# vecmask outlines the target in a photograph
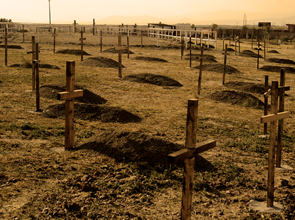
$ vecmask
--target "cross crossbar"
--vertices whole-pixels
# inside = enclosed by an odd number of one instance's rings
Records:
[[[61,92],[57,94],[57,99],[60,100],[71,100],[75,98],[83,96],[83,90],[75,90],[72,92]]]
[[[290,90],[290,86],[279,86],[278,89],[279,92],[288,91]]]
[[[33,60],[34,65],[36,63],[40,63],[42,61],[40,60]]]
[[[195,157],[198,154],[213,148],[216,146],[216,141],[214,140],[208,140],[203,142],[197,143],[195,147],[190,149],[182,149],[176,152],[172,153],[168,155],[168,162],[171,163],[178,163],[182,161],[187,158]]]
[[[286,112],[281,112],[276,114],[272,114],[264,116],[261,117],[261,123],[265,123],[272,122],[277,120],[281,120],[289,117],[290,115],[290,111],[284,111]]]
[[[268,91],[264,93],[264,97],[268,97],[271,93],[271,89],[268,90]]]
[[[52,37],[57,37],[58,35],[57,34],[53,34]]]

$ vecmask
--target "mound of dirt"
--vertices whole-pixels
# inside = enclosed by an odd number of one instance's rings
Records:
[[[117,55],[118,51],[116,50],[114,49],[116,48],[109,48],[109,49],[102,51],[105,52],[112,53],[116,53]],[[122,54],[128,54],[128,50],[127,49],[123,49],[125,50],[122,50]],[[129,54],[133,54],[135,53],[130,50],[129,51]]]
[[[285,64],[295,64],[295,62],[293,60],[285,59],[271,58],[267,59],[268,62],[282,63]]]
[[[253,49],[256,50],[264,51],[261,49],[263,48],[259,48],[259,50],[257,47]]]
[[[107,100],[92,92],[87,89],[85,89],[81,86],[75,85],[75,90],[79,89],[83,89],[83,97],[79,97],[74,99],[76,101],[84,103],[95,104],[103,104],[107,102]],[[44,85],[40,87],[40,96],[42,97],[54,99],[57,99],[57,95],[59,92],[63,92],[66,91],[66,86],[62,83],[58,84],[56,84]]]
[[[149,57],[138,56],[133,59],[138,60],[147,61],[162,62],[169,62],[165,60],[160,58],[150,57]]]
[[[250,50],[245,50],[241,52],[240,55],[240,56],[249,57],[257,58],[257,55],[259,55]],[[259,58],[263,58],[260,54],[259,57]]]
[[[82,62],[82,65],[87,66],[95,67],[110,68],[118,68],[118,62],[112,59],[104,57],[90,57]],[[123,68],[126,66],[122,65]]]
[[[25,49],[21,47],[22,46],[16,45],[7,45],[7,48],[12,49]],[[5,48],[5,45],[0,45],[0,48]]]
[[[209,49],[210,49],[214,49],[215,47],[213,45],[209,44]],[[202,44],[204,48],[204,49],[208,49],[207,47],[208,46],[204,44],[204,41]],[[199,43],[196,45],[201,46],[201,44]]]
[[[279,52],[275,50],[271,50],[267,52],[270,53],[275,53],[279,54]]]
[[[295,69],[292,67],[284,67],[276,66],[264,65],[266,66],[262,66],[260,69],[265,71],[274,72],[280,72],[281,69],[284,69],[286,73],[295,73]]]
[[[202,65],[202,70],[207,71],[211,71],[221,73],[223,73],[224,69],[224,65],[222,64],[206,64]],[[238,73],[242,73],[239,70],[229,65],[226,65],[226,72],[227,74]],[[197,66],[195,68],[199,69],[201,67]]]
[[[216,59],[216,57],[212,55],[211,55],[206,54],[202,56],[204,57],[203,62],[215,62],[213,63],[217,62]],[[200,61],[200,54],[192,54],[192,60],[196,60]],[[185,56],[185,60],[189,60],[190,58],[190,54],[186,54]]]
[[[140,74],[135,74],[129,75],[124,77],[124,80],[126,80],[134,82],[145,83],[154,84],[160,86],[176,86],[181,87],[182,85],[177,81],[166,76],[153,74],[149,73],[142,73]]]
[[[231,48],[227,48],[227,50],[228,52],[235,51],[235,50]]]
[[[144,162],[151,166],[169,167],[170,165],[167,160],[169,154],[184,148],[183,146],[170,142],[166,139],[160,138],[137,132],[124,132],[106,131],[100,135],[91,139],[89,143],[84,144],[79,147],[75,148],[75,150],[87,149],[100,152],[113,158],[120,162]],[[196,171],[207,170],[214,168],[212,164],[202,157],[197,154],[196,161],[196,166],[195,164]]]
[[[64,50],[60,50],[55,53],[65,54],[80,55],[81,55],[81,50],[77,49],[62,49]],[[83,50],[83,55],[91,55],[89,54]]]
[[[230,81],[226,83],[225,82],[224,86],[232,88],[238,90],[242,90],[240,91],[255,93],[260,94],[264,94],[264,90],[265,88],[264,84],[257,84],[250,82],[242,82],[234,81]]]
[[[212,94],[211,97],[212,100],[219,101],[227,103],[242,105],[246,107],[261,108],[263,108],[264,104],[263,102],[254,96],[250,94],[242,92],[232,91],[225,90],[223,91],[217,91]]]
[[[96,105],[80,103],[75,103],[74,106],[74,117],[82,120],[95,121],[100,121],[104,123],[110,122],[127,123],[136,122],[140,122],[141,118],[140,117],[129,112],[119,107],[113,107],[100,105]],[[44,109],[41,116],[49,118],[64,117],[65,115],[65,103],[60,104],[52,105],[51,105]]]
[[[39,68],[55,69],[60,69],[60,67],[56,66],[57,65],[45,64],[39,64]],[[8,67],[17,67],[28,68],[32,68],[32,64],[30,63],[27,63],[23,64],[13,64]]]

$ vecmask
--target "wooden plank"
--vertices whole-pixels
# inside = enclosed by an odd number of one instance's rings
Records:
[[[278,89],[279,93],[282,92],[286,91],[290,91],[290,86],[279,86]]]
[[[290,111],[284,111],[286,112],[281,112],[276,114],[272,114],[264,116],[261,117],[261,123],[266,123],[275,121],[284,119],[289,117],[290,115]]]
[[[274,174],[275,176],[274,169],[274,161],[275,153],[276,133],[276,127],[277,121],[275,120],[270,123],[270,141],[268,155],[268,174],[267,195],[267,207],[273,207],[274,197]],[[271,108],[271,112],[274,116],[275,115],[277,114],[278,100],[278,82],[273,80],[272,85]]]
[[[271,89],[269,89],[264,93],[264,97],[268,97],[271,93]]]
[[[182,161],[187,158],[195,157],[196,155],[213,148],[216,146],[216,141],[214,140],[208,140],[198,143],[197,143],[195,147],[191,149],[182,149],[176,152],[172,153],[168,155],[168,162],[171,163],[178,163]]]
[[[57,94],[57,99],[60,100],[71,100],[75,98],[83,96],[83,90],[75,90],[72,92],[61,92]]]
[[[268,81],[268,75],[265,75],[265,86],[264,101],[264,115],[265,117],[268,113],[268,97],[267,93],[270,93],[271,91],[272,90],[267,88],[269,87],[268,84],[269,84]],[[264,135],[268,134],[267,133],[267,123],[264,123]]]

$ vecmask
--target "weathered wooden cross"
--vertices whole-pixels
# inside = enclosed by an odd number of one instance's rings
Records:
[[[35,36],[32,36],[32,51],[27,52],[27,54],[33,53],[32,54],[32,91],[36,90],[35,89],[35,67],[34,62],[36,58],[36,53],[38,53],[41,51],[36,52],[35,49]]]
[[[75,76],[75,61],[67,61],[66,64],[66,92],[62,92],[58,93],[57,98],[60,100],[66,100],[65,107],[65,150],[70,150],[73,148],[74,140],[74,102],[73,100],[74,98],[83,96],[83,90],[74,90]]]
[[[8,41],[7,43],[8,38],[12,38],[8,36],[8,31],[6,27],[5,28],[4,37],[2,35],[2,40],[4,38],[5,40],[5,65],[3,66],[7,66],[8,52],[7,53],[8,45]]]
[[[265,123],[270,122],[270,140],[268,156],[268,171],[267,202],[267,207],[273,207],[274,199],[274,164],[275,154],[276,132],[276,125],[278,120],[281,120],[289,117],[290,113],[289,111],[285,111],[283,112],[277,113],[278,109],[278,93],[279,89],[277,80],[272,82],[271,95],[271,114],[266,116],[262,116],[261,119],[261,123]]]
[[[40,106],[40,92],[39,87],[40,89],[39,74],[39,62],[42,60],[39,60],[39,52],[38,54],[39,48],[38,43],[36,43],[35,46],[36,51],[35,54],[35,60],[34,60],[32,65],[35,65],[36,82],[36,112],[40,112],[41,111]]]
[[[190,68],[191,66],[191,60],[192,56],[191,51],[191,37],[189,38],[190,44]]]
[[[184,36],[181,36],[181,59],[182,59],[184,51]]]
[[[118,72],[119,70],[118,75],[121,79],[122,77],[122,50],[123,50],[127,49],[129,52],[129,47],[127,46],[122,46],[122,35],[119,34],[118,37],[118,47],[115,47],[115,50],[118,51],[118,70],[119,68]]]
[[[85,38],[83,38],[83,31],[81,31],[81,38],[78,40],[81,41],[81,61],[83,61],[83,51],[84,53],[83,48],[83,41],[87,39]]]
[[[268,96],[271,92],[271,89],[267,88],[269,87],[268,82],[268,75],[265,75],[265,88],[264,92],[265,90],[264,97],[264,115],[267,115],[268,113]],[[267,133],[267,123],[264,123],[264,135],[268,134]]]
[[[53,40],[53,50],[54,54],[55,52],[56,41],[55,41],[57,36],[58,36],[56,33],[56,28],[54,28],[54,33],[52,34]]]
[[[185,149],[172,153],[168,155],[168,162],[172,163],[176,163],[184,161],[184,172],[183,187],[182,196],[181,219],[183,220],[187,220],[191,219],[192,203],[193,181],[194,177],[194,173],[195,159],[196,155],[215,147],[216,145],[216,140],[210,140],[199,143],[196,143],[197,126],[198,110],[198,99],[193,99],[188,101],[187,117],[186,136]]]
[[[102,36],[103,38],[102,29],[100,32],[100,52],[102,52]]]
[[[258,39],[258,46],[257,50],[258,48],[257,52],[258,50],[257,57],[257,69],[259,69],[259,56],[260,44]]]
[[[204,48],[205,47],[201,46],[201,50],[200,63],[199,72],[198,85],[198,89],[197,94],[200,95],[201,87],[202,72],[202,65],[204,57],[203,56]]]
[[[225,80],[226,68],[227,54],[227,44],[225,45],[224,58],[224,65],[223,78],[222,83],[224,86]]]

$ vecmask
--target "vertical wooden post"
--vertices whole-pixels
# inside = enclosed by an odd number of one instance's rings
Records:
[[[76,33],[76,20],[74,20],[74,33]]]
[[[268,176],[267,197],[267,207],[273,207],[274,197],[274,161],[275,153],[276,133],[276,127],[277,121],[275,120],[271,122],[270,123],[270,140],[268,156]],[[278,82],[273,80],[272,84],[271,93],[271,114],[277,114],[278,102]]]
[[[224,33],[223,35],[223,49],[222,49],[224,52],[224,44],[225,46],[224,41]]]
[[[205,47],[201,46],[201,50],[200,65],[199,73],[198,84],[198,90],[197,94],[199,95],[200,94],[201,86],[202,73],[202,69],[203,55],[204,48]]]
[[[257,52],[258,50],[257,57],[257,69],[259,69],[259,48],[260,50],[259,45],[259,40],[258,43],[258,48]]]
[[[143,31],[141,29],[141,49],[143,45]],[[129,48],[129,45],[128,46]]]
[[[55,54],[55,49],[56,43],[55,39],[56,35],[56,28],[54,28],[54,32],[53,37],[54,38],[53,45],[53,51]]]
[[[32,36],[32,91],[36,90],[35,89],[35,67],[34,63],[33,63],[36,58],[36,53],[38,53],[38,51],[35,51],[35,36]]]
[[[8,44],[7,46],[8,32],[7,34],[8,31],[6,26],[5,29],[5,66],[7,66],[7,59],[8,53],[7,55],[7,50]]]
[[[36,112],[39,112],[40,110],[40,94],[39,87],[40,89],[39,83],[40,85],[39,78],[39,52],[38,54],[39,48],[38,43],[36,43],[36,57],[35,64],[36,80]]]
[[[278,125],[278,136],[277,145],[276,162],[276,167],[281,167],[281,156],[282,148],[283,130],[284,120],[282,119],[283,120],[279,120]],[[281,90],[279,93],[279,112],[284,112],[284,98],[285,94],[284,90]],[[280,86],[285,86],[285,74],[284,69],[281,69],[280,74]]]
[[[264,36],[264,60],[266,60],[266,41]]]
[[[191,37],[189,38],[190,42],[190,68],[191,66],[191,60],[192,56],[191,51],[192,46],[191,45]]]
[[[25,41],[25,36],[24,25],[22,25],[22,27],[23,31],[22,29],[23,35],[23,44]]]
[[[239,55],[240,53],[240,38],[238,39],[239,49]]]
[[[184,177],[183,181],[182,202],[181,215],[181,219],[187,219],[185,220],[191,219],[192,203],[193,182],[194,176],[195,157],[191,158],[186,158],[184,161]],[[186,138],[185,147],[189,149],[194,148],[196,144],[197,121],[198,115],[198,101],[197,99],[193,99],[188,101],[187,119],[186,134]]]
[[[66,118],[65,123],[65,150],[69,150],[73,148],[74,140],[74,101],[72,100],[66,100],[65,109],[66,114],[65,117]],[[66,64],[66,91],[68,92],[72,92],[74,91],[75,73],[75,61],[67,61]]]
[[[118,50],[118,68],[119,70],[118,75],[121,79],[122,77],[122,50]],[[118,47],[121,47],[122,45],[122,37],[119,33],[118,38]]]
[[[83,61],[83,39],[84,41],[83,36],[83,32],[81,29],[81,39],[80,37],[81,45],[81,61]]]
[[[127,34],[127,45],[128,49],[127,53],[127,57],[129,60],[129,36]]]
[[[264,115],[267,115],[268,113],[268,97],[266,94],[264,97]],[[268,87],[269,82],[268,81],[268,75],[265,75],[265,92],[268,92],[269,88],[268,89],[269,85]],[[264,123],[264,135],[268,134],[267,133],[267,123]]]
[[[237,50],[236,52],[236,47],[237,41],[235,36],[234,40],[235,44],[235,56],[236,54]]]
[[[224,86],[225,80],[226,68],[227,54],[227,44],[225,45],[224,60],[224,65],[223,78],[222,83]]]
[[[95,19],[93,17],[93,37],[95,34]]]
[[[102,29],[100,32],[100,52],[102,52],[102,35],[103,37],[102,33]]]
[[[183,56],[184,46],[184,40],[182,35],[181,38],[181,60]]]
[[[253,49],[253,32],[252,30],[251,39],[251,49]]]

